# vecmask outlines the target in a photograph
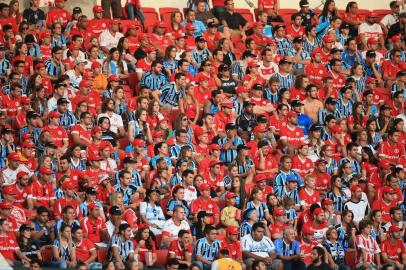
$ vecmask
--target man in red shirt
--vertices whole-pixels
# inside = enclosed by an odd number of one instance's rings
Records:
[[[243,265],[242,256],[242,251],[240,242],[238,238],[239,234],[239,228],[232,226],[228,226],[227,229],[227,234],[226,238],[222,240],[221,245],[221,247],[226,249],[229,251],[230,257],[230,258],[239,262]]]
[[[164,55],[165,53],[166,48],[173,43],[171,39],[167,36],[165,34],[166,30],[166,26],[164,22],[159,22],[159,21],[155,23],[153,30],[153,32],[150,37],[150,41],[151,45],[153,45],[155,49],[157,49],[160,54]]]
[[[401,230],[398,226],[392,225],[386,233],[390,236],[382,242],[380,247],[381,251],[382,263],[396,265],[396,269],[400,270],[404,270],[406,265],[406,249],[401,238]]]
[[[315,190],[316,184],[316,180],[315,176],[309,174],[304,177],[305,188],[304,186],[304,188],[300,190],[299,194],[302,206],[306,209],[309,208],[312,204],[319,203],[321,199],[319,193]]]
[[[10,93],[6,95],[1,96],[0,103],[2,110],[2,111],[6,112],[7,116],[10,117],[15,118],[17,114],[21,109],[21,101],[20,103],[22,87],[19,83],[14,83],[16,84],[11,84],[10,91]]]
[[[192,262],[192,255],[193,251],[192,240],[193,240],[192,236],[190,232],[186,230],[180,230],[178,234],[178,239],[171,242],[168,249],[168,257],[171,258],[176,258],[181,266],[183,265],[186,268],[190,267],[190,266]]]
[[[281,208],[275,208],[272,214],[274,218],[274,223],[272,224],[268,227],[270,235],[270,238],[274,241],[283,237],[283,232],[284,228],[290,226],[287,222],[287,218],[285,213],[283,209]]]
[[[335,42],[334,38],[333,37],[329,35],[325,35],[322,40],[322,47],[319,51],[321,54],[322,64],[324,65],[328,64],[328,63],[332,57],[331,52],[332,49]],[[317,50],[319,49],[315,49]]]
[[[384,186],[382,190],[383,194],[382,198],[374,201],[371,208],[374,210],[378,210],[382,212],[382,220],[386,223],[390,222],[391,218],[390,217],[390,209],[397,206],[397,202],[394,199],[396,192],[395,190],[388,186]]]
[[[60,125],[60,113],[56,111],[52,111],[48,114],[49,120],[49,125],[45,126],[42,131],[49,131],[53,140],[53,142],[63,153],[67,150],[69,143],[68,136],[65,129],[61,126]]]
[[[74,112],[77,108],[77,104],[81,101],[86,101],[88,105],[88,109],[90,113],[94,116],[101,112],[101,99],[99,94],[95,91],[91,89],[92,85],[92,83],[87,80],[82,80],[79,84],[79,90],[76,94],[76,95],[72,100],[71,98],[72,108]]]
[[[219,217],[220,213],[217,205],[213,200],[210,195],[211,190],[210,189],[210,185],[206,184],[208,183],[203,183],[200,187],[200,196],[196,200],[192,201],[191,208],[191,214],[190,218],[194,220],[196,220],[196,215],[201,211],[205,211],[214,215],[210,219],[210,224],[215,225],[219,224]]]
[[[71,20],[72,16],[70,12],[65,9],[64,10],[65,1],[63,0],[55,0],[55,9],[51,9],[48,11],[47,20],[47,25],[50,29],[52,25],[52,24],[56,22],[60,22],[64,28],[66,26],[68,21]]]
[[[148,45],[145,50],[146,56],[138,61],[136,64],[136,71],[138,79],[141,80],[142,75],[146,72],[151,70],[152,61],[153,62],[156,60],[157,56],[157,51],[155,47],[151,45]]]
[[[82,147],[82,146],[87,147],[91,142],[91,131],[87,129],[92,123],[92,116],[87,112],[83,112],[80,116],[80,123],[71,127],[71,135],[73,143]]]
[[[32,142],[28,141],[24,141],[21,145],[21,151],[20,158],[20,162],[26,166],[31,172],[34,172],[37,168],[38,164],[37,160],[35,156],[35,146]]]
[[[101,214],[99,206],[93,202],[87,205],[87,207],[89,212],[88,216],[81,220],[80,224],[83,231],[84,236],[90,240],[95,244],[103,242],[108,243],[110,239],[110,235],[109,235],[105,221],[101,218]]]
[[[74,217],[78,219],[81,213],[80,209],[79,208],[79,202],[76,197],[75,190],[77,190],[77,187],[68,177],[64,176],[65,179],[63,181],[62,188],[64,195],[64,196],[57,199],[56,200],[54,206],[54,214],[56,219],[61,218],[62,214],[62,210],[63,210],[65,206],[70,205],[74,209],[75,213]]]
[[[32,195],[34,202],[35,207],[43,206],[47,208],[52,212],[54,206],[55,198],[54,190],[52,186],[53,179],[52,172],[49,168],[44,167],[40,169],[39,174],[38,180],[34,181],[32,184]]]
[[[401,157],[405,156],[405,151],[404,146],[400,145],[399,143],[400,135],[401,135],[400,131],[399,131],[395,129],[390,129],[388,132],[388,139],[384,141],[381,145],[379,149],[379,158],[382,160],[387,160],[392,163],[394,164],[398,164]]]
[[[271,41],[271,39],[265,36],[263,36],[263,32],[264,28],[262,22],[255,22],[253,25],[253,34],[247,37],[247,39],[252,39],[254,40],[256,45],[256,49],[260,49],[260,50],[267,46]]]
[[[325,141],[326,146],[327,145],[331,145],[332,148],[333,146],[333,158],[337,160],[338,161],[343,157],[347,155],[344,138],[345,140],[344,131],[341,126],[335,125],[331,127],[331,132],[332,136],[330,140]]]
[[[20,251],[15,235],[11,230],[10,222],[5,219],[0,219],[0,253],[6,261],[10,266],[14,266],[17,261],[17,257],[24,265],[29,265],[30,259]],[[20,228],[20,233],[26,229],[27,225],[23,225],[21,229]]]
[[[390,59],[383,62],[381,66],[382,71],[383,75],[383,79],[386,81],[387,85],[392,85],[393,82],[396,81],[396,75],[398,72],[406,69],[406,63],[402,61],[401,60],[401,51],[398,49],[392,49],[390,53]]]
[[[321,195],[325,194],[324,195],[329,191],[330,191],[331,183],[331,175],[327,173],[327,166],[328,162],[326,160],[322,159],[318,159],[315,163],[315,169],[313,173],[313,174],[316,178],[316,183],[315,190]]]
[[[214,117],[213,122],[217,129],[217,133],[222,137],[226,137],[226,125],[229,123],[233,123],[235,119],[234,120],[234,115],[232,111],[233,107],[233,103],[231,102],[223,102],[219,105],[221,106],[221,111],[217,112]]]
[[[257,145],[257,149],[254,153],[253,159],[256,170],[256,172],[268,175],[272,178],[278,171],[278,162],[273,154],[273,150],[269,144],[268,140],[260,140]],[[267,131],[258,126],[256,126],[253,131],[259,133],[263,133]],[[262,136],[264,135],[259,135]]]
[[[81,227],[77,226],[73,226],[71,231],[73,243],[75,244],[76,255],[76,259],[86,264],[87,265],[92,264],[93,266],[97,258],[97,254],[95,245],[92,241],[87,238],[83,237],[83,231]]]
[[[345,86],[346,79],[344,75],[342,75],[342,65],[341,60],[337,59],[333,59],[330,61],[331,71],[326,74],[326,76],[331,77],[333,81],[333,89],[331,89],[335,92],[337,92],[344,86]]]
[[[304,254],[304,263],[309,266],[312,262],[312,257],[311,252],[313,248],[314,247],[319,245],[319,243],[318,242],[314,240],[314,229],[310,227],[304,227],[301,232],[302,233],[302,237],[300,243],[300,249],[302,254]]]
[[[321,208],[316,208],[313,212],[313,221],[304,224],[302,230],[309,230],[313,229],[314,231],[314,237],[316,241],[320,243],[326,238],[326,234],[328,227],[328,223],[326,222],[326,218],[324,210]]]
[[[311,83],[316,84],[314,85],[320,86],[324,77],[327,72],[327,68],[326,67],[322,62],[322,52],[320,48],[316,48],[311,54],[311,58],[312,60],[310,64],[305,66],[304,70],[305,74],[309,77]]]
[[[99,36],[103,31],[107,29],[110,21],[109,19],[103,19],[103,12],[104,12],[103,8],[99,5],[95,5],[93,8],[94,19],[90,20],[89,23],[89,30],[94,36],[99,37]]]
[[[296,112],[292,111],[288,111],[287,118],[288,122],[285,128],[281,129],[280,134],[280,139],[282,143],[283,149],[284,147],[284,152],[292,154],[297,150],[304,140],[304,136],[303,132],[301,128],[297,126],[298,121],[298,117]]]
[[[17,174],[17,175],[15,184],[10,186],[14,189],[16,193],[14,197],[15,201],[14,204],[22,208],[25,204],[25,208],[29,210],[33,210],[32,193],[32,189],[30,184],[29,186],[29,182],[30,178],[27,172],[21,171]],[[4,189],[3,187],[3,192],[6,193]]]
[[[304,26],[302,26],[303,19],[300,13],[296,13],[291,16],[291,21],[292,23],[286,27],[286,36],[289,40],[293,40],[294,38],[298,37],[302,38],[304,36],[305,32]]]

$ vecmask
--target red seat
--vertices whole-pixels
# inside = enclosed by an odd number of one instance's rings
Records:
[[[145,21],[144,26],[146,27],[154,25],[158,20],[159,22],[159,16],[155,9],[156,8],[146,7],[142,7],[141,10],[143,12],[145,19]]]
[[[133,94],[136,95],[138,94],[138,78],[136,72],[129,72],[128,83],[129,88],[131,89]]]
[[[161,266],[166,266],[166,265],[168,258],[168,251],[167,249],[164,249],[160,250],[156,250],[157,260],[157,264]]]
[[[106,259],[107,255],[107,253],[108,249],[106,248],[97,248],[97,259],[99,263],[104,263]]]
[[[378,15],[378,21],[381,21],[384,16],[391,13],[391,11],[386,9],[378,9],[373,11]]]
[[[345,260],[346,264],[351,268],[349,269],[355,269],[356,259],[356,252],[354,251],[347,251],[347,253],[345,255]]]
[[[366,16],[370,11],[371,10],[365,9],[358,9],[358,14],[363,15],[361,16]]]
[[[50,246],[45,246],[40,249],[41,255],[43,261],[51,261],[51,260],[53,256],[52,247]]]
[[[240,13],[245,20],[250,23],[254,22],[254,17],[250,10],[251,9],[236,8],[235,11],[236,13]]]
[[[293,14],[298,12],[298,10],[296,9],[292,9],[288,8],[286,9],[279,9],[278,12],[279,15],[288,14],[292,15]]]
[[[167,204],[169,200],[169,198],[165,198],[161,200],[160,205],[164,214],[165,216],[166,214]]]
[[[170,25],[171,19],[171,14],[176,11],[181,11],[177,8],[169,7],[162,7],[164,8],[159,8],[159,13],[161,17],[161,21],[169,25]],[[183,13],[182,16],[183,17]],[[183,18],[181,19],[183,20]]]
[[[338,14],[340,18],[344,18],[345,10],[338,10]]]
[[[122,33],[126,33],[127,31],[130,27],[134,27],[136,29],[137,33],[139,33],[143,31],[141,23],[139,21],[131,20],[120,20],[120,29]]]
[[[156,240],[156,246],[158,250],[161,244],[162,238],[162,234],[159,234],[155,236]]]

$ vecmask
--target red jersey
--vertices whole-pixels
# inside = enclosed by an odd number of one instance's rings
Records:
[[[40,50],[42,57],[42,61],[44,61],[44,62],[52,57],[52,48],[53,47],[49,46],[40,45]],[[48,79],[49,81],[49,78],[45,78]],[[52,95],[52,92],[51,93]]]
[[[276,6],[277,8],[277,2],[279,1],[275,0],[258,0],[258,6],[261,5],[262,5],[264,10],[273,10]]]
[[[42,84],[45,90],[45,91],[48,96],[52,95],[53,91],[53,87],[50,79],[45,77],[42,77]]]
[[[175,254],[175,258],[179,260],[185,260],[185,255],[186,253],[190,255],[191,256],[193,252],[193,248],[192,244],[190,244],[186,247],[181,247],[181,246],[178,240],[175,240],[170,243],[168,251],[168,254]]]
[[[225,131],[225,127],[227,123],[232,123],[233,121],[233,117],[232,115],[228,116],[223,113],[225,112],[220,111],[216,113],[213,119],[213,123],[217,129],[217,132],[220,133],[224,133]]]
[[[287,119],[284,117],[283,119],[279,119],[279,117],[275,114],[271,116],[270,115],[269,120],[270,126],[275,128],[275,130],[280,132],[281,130],[286,129],[287,123]]]
[[[147,248],[145,242],[143,245],[139,245],[135,240],[133,240],[134,246],[135,248],[139,247],[139,261],[145,263],[145,257],[148,252],[154,253],[156,252],[156,248],[155,243],[154,241],[148,240],[151,246],[151,249],[149,249]]]
[[[5,259],[10,260],[15,260],[16,258],[14,254],[14,253],[19,247],[17,243],[15,235],[13,232],[10,232],[5,235],[0,235],[0,252]]]
[[[139,72],[145,73],[146,72],[151,70],[151,66],[152,62],[147,62],[146,58],[142,58],[144,59],[140,59],[136,64],[136,71]]]
[[[76,258],[81,261],[84,262],[88,260],[91,255],[91,251],[96,250],[95,246],[93,242],[87,238],[83,238],[81,242],[77,243],[75,243],[76,245]]]
[[[310,206],[312,204],[318,203],[321,201],[319,193],[315,190],[314,189],[312,194],[309,194],[305,187],[304,188],[300,190],[299,195],[301,203],[305,205],[306,208]]]
[[[137,221],[137,217],[135,211],[130,208],[126,208],[128,209],[125,209],[123,214],[121,218],[121,219],[129,224],[131,228],[135,229],[138,228]]]
[[[229,253],[230,258],[235,260],[241,258],[242,258],[242,252],[241,245],[239,241],[234,241],[236,242],[231,243],[225,239],[223,239],[221,243],[221,247],[226,249],[230,252]]]
[[[31,186],[27,186],[20,189],[17,184],[14,184],[15,190],[17,191],[15,197],[14,195],[15,200],[13,204],[20,207],[23,207],[23,205],[26,201],[29,195],[30,196],[32,192]]]
[[[290,226],[289,224],[282,224],[284,223],[280,224],[274,223],[275,224],[271,224],[268,228],[270,232],[271,237],[274,234],[279,234],[279,232],[282,236],[284,228]],[[272,239],[275,240],[275,238]]]
[[[333,80],[333,90],[338,91],[345,85],[346,79],[343,75],[340,74],[336,75],[335,75],[331,72],[329,72],[325,75],[332,78]]]
[[[61,148],[66,140],[67,142],[68,140],[68,136],[66,131],[62,126],[58,126],[55,128],[51,127],[48,125],[43,128],[43,131],[49,131],[53,140],[53,143],[59,148]]]
[[[296,126],[295,126],[292,128],[290,128],[287,124],[286,127],[280,130],[280,139],[284,139],[291,145],[292,145],[297,148],[300,146],[302,141],[304,141],[304,135],[302,129]]]
[[[381,159],[385,159],[389,160],[389,161],[397,164],[399,161],[401,157],[405,155],[405,148],[401,145],[399,143],[395,145],[391,145],[387,139],[386,141],[382,142],[382,143],[379,149],[379,155]]]
[[[16,113],[21,110],[21,106],[20,99],[21,98],[15,99],[9,94],[2,96],[1,99],[2,110],[6,112],[8,117],[14,117],[18,114]]]
[[[320,50],[321,58],[321,64],[323,65],[327,65],[332,57],[330,52],[331,51],[325,52],[324,49]]]
[[[222,33],[218,31],[215,35],[209,35],[209,33],[207,32],[203,34],[203,36],[207,42],[207,47],[210,51],[214,51],[217,47],[218,42],[222,37]]]
[[[109,203],[109,195],[113,193],[114,191],[114,190],[110,185],[110,188],[106,187],[106,188],[100,184],[98,185],[97,185],[95,189],[96,189],[98,193],[96,196],[97,200],[101,202],[103,204],[108,205]]]
[[[98,176],[103,173],[105,173],[106,175],[107,172],[101,169],[95,170],[94,170],[90,167],[88,167],[85,172],[85,175],[89,177],[91,182],[91,186],[94,187],[96,187],[98,184]]]
[[[293,39],[297,37],[303,37],[305,33],[305,31],[304,26],[301,26],[298,28],[292,24],[286,27],[286,37],[290,39]]]
[[[395,192],[395,194],[394,201],[400,204],[403,202],[403,196],[402,191],[399,187],[397,188],[392,188]],[[375,187],[376,193],[375,200],[377,200],[382,199],[383,195],[383,188],[384,188],[383,186],[377,189]]]
[[[380,255],[376,253],[379,249],[379,248],[378,244],[374,238],[370,235],[366,237],[362,234],[356,236],[356,245],[360,248],[364,249],[365,253],[365,258],[367,263],[375,263],[374,256],[376,254]],[[363,261],[363,257],[361,252],[357,252],[357,256],[356,263],[357,264]]]
[[[52,25],[52,24],[56,22],[59,22],[65,27],[67,23],[71,18],[72,16],[70,12],[64,9],[58,9],[60,8],[56,9],[52,9],[48,11],[47,20],[47,25],[50,29]]]
[[[320,193],[321,192],[327,192],[330,190],[331,186],[331,178],[330,174],[326,173],[320,173],[314,172],[313,174],[316,178],[316,185],[315,190]]]
[[[261,85],[265,85],[266,81],[263,77],[258,74],[256,78],[254,80],[252,85],[261,84]],[[243,80],[243,82],[247,82],[251,80],[252,76],[249,74],[245,74],[247,75],[244,75],[242,82]]]
[[[404,70],[406,69],[406,63],[404,62],[400,62],[396,65],[393,64],[391,60],[387,60],[383,62],[381,68],[384,76],[390,77],[392,78],[396,78],[396,75],[399,71]]]
[[[330,139],[326,141],[325,142],[326,145],[330,145],[333,149],[333,158],[338,161],[343,157],[342,154],[342,149],[346,146],[339,145],[333,142]]]
[[[25,76],[29,76],[30,72],[30,67],[33,67],[34,64],[33,59],[31,56],[25,56],[24,60],[24,70],[23,75]],[[21,57],[22,56],[17,56],[13,58],[13,63],[18,60],[22,60]]]
[[[150,37],[150,42],[165,49],[170,45],[172,45],[173,42],[172,41],[169,37],[165,36],[166,35],[159,36],[155,34],[151,34]]]
[[[302,101],[306,98],[306,93],[301,91],[295,87],[294,87],[290,89],[290,92],[291,100],[296,99]]]
[[[307,228],[313,228],[314,230],[314,237],[317,242],[320,243],[324,240],[326,235],[326,231],[328,230],[328,225],[327,223],[323,223],[317,226],[314,225],[313,222],[306,222],[308,223],[304,223],[302,230],[304,230],[305,226]]]
[[[201,211],[205,211],[212,214],[216,216],[219,216],[220,213],[217,205],[212,199],[202,200],[202,198],[200,197],[193,201],[192,200],[191,209],[191,213],[195,215],[199,212]],[[210,223],[213,224],[214,222],[214,218],[212,217],[210,217]]]
[[[92,142],[88,145],[87,150],[87,154],[95,154],[95,155],[99,154],[99,151],[100,143],[98,144],[94,144],[96,143]]]
[[[374,210],[380,210],[382,213],[382,220],[386,223],[390,222],[391,218],[390,217],[390,208],[398,206],[397,205],[397,201],[395,200],[389,203],[386,203],[383,199],[379,199],[374,201],[371,208]]]
[[[96,91],[92,90],[91,90],[87,96],[84,96],[79,93],[72,99],[71,100],[72,106],[72,110],[75,111],[78,103],[81,101],[86,101],[88,105],[89,111],[93,116],[96,116],[97,115],[97,111],[96,109],[101,107],[101,100],[100,96]]]
[[[81,220],[80,224],[84,234],[86,234],[88,239],[94,243],[98,243],[102,242],[102,231],[107,229],[106,223],[103,221],[101,217],[100,217],[95,220],[94,220],[89,217],[85,217],[85,218]]]
[[[381,244],[380,248],[382,253],[383,253],[387,254],[388,258],[388,259],[399,262],[400,263],[402,262],[401,257],[404,254],[406,254],[406,250],[405,246],[402,241],[403,240],[396,240],[396,243],[394,244],[391,243],[390,239],[385,239]]]
[[[294,155],[292,159],[292,170],[296,171],[303,179],[307,174],[310,174],[314,169],[314,163],[308,158],[306,156],[304,160],[302,160],[298,155]]]
[[[134,53],[140,46],[140,45],[139,41],[137,37],[133,37],[129,36],[127,38],[129,45],[128,43],[128,48],[131,54],[135,54]]]
[[[83,37],[84,43],[84,47],[87,47],[93,35],[88,26],[88,29],[81,29],[77,28],[72,30],[70,34],[70,37],[73,37],[75,35],[81,35]]]
[[[322,83],[323,78],[324,78],[326,73],[328,72],[326,67],[324,66],[326,65],[311,63],[304,67],[304,71],[305,73],[309,78],[310,82],[317,85],[321,85]]]
[[[32,183],[32,196],[38,205],[43,206],[49,209],[51,200],[55,200],[55,196],[53,186],[49,183],[45,183],[45,185],[43,185],[37,180]]]
[[[302,241],[298,243],[300,248],[301,254],[305,255],[304,256],[304,262],[306,265],[310,265],[312,262],[312,250],[314,247],[319,245],[319,243],[315,241],[314,241],[310,243],[306,243]]]
[[[265,166],[263,170],[269,170],[273,169],[278,168],[278,163],[274,156],[272,154],[268,154],[265,158]],[[259,157],[256,153],[253,157],[254,164],[256,169],[259,170]],[[274,174],[271,173],[267,173],[271,179],[272,178],[274,177]],[[248,143],[247,146],[249,146]]]
[[[86,128],[85,128],[80,124],[78,124],[71,127],[71,133],[72,135],[75,134],[79,135],[80,140],[81,140],[89,144],[91,143],[91,131]]]
[[[64,207],[68,205],[72,206],[75,212],[75,218],[78,219],[81,217],[81,213],[79,205],[79,201],[75,199],[59,198],[57,199],[56,200],[54,206],[54,213],[55,217],[59,219],[60,218],[62,217],[62,211]]]
[[[110,23],[110,20],[108,19],[92,19],[94,20],[90,20],[89,23],[88,29],[94,36],[99,37],[99,36],[103,31],[107,29]]]
[[[75,187],[76,187],[75,191],[77,192],[78,186],[80,182],[78,181],[84,178],[84,173],[81,171],[77,169],[71,169],[69,174],[68,175],[70,179],[70,182],[74,183]],[[65,172],[61,172],[57,173],[57,179],[58,179],[67,173]]]

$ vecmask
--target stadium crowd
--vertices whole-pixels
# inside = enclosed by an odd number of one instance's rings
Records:
[[[406,179],[405,174],[406,14],[401,11],[403,1],[392,1],[384,14],[373,11],[362,12],[355,1],[348,2],[346,10],[337,10],[334,0],[326,0],[320,9],[310,9],[308,0],[301,0],[297,9],[287,16],[275,0],[259,0],[254,21],[238,11],[233,0],[188,0],[183,9],[159,14],[135,0],[127,0],[124,6],[117,0],[103,0],[93,7],[93,16],[85,16],[79,6],[67,11],[64,0],[57,0],[46,14],[39,6],[40,0],[30,0],[29,6],[21,12],[18,0],[0,4],[0,172],[1,192],[0,215],[0,253],[11,267],[98,269],[143,269],[154,268],[204,270],[242,269],[247,270],[316,270],[321,269],[406,270],[405,228],[406,206]],[[154,13],[163,20],[151,19]]]

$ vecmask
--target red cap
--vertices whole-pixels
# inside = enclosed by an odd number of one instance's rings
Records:
[[[21,96],[20,102],[24,105],[32,104],[31,103],[31,99],[29,97],[25,96],[23,96],[22,98]]]
[[[388,186],[384,186],[382,189],[383,194],[389,193],[390,194],[395,194],[396,192],[394,189]]]
[[[238,235],[239,234],[239,230],[238,227],[232,226],[228,226],[227,228],[227,232],[228,234],[232,234],[236,235],[236,234]]]
[[[37,71],[42,68],[45,68],[45,65],[43,63],[39,63],[35,65],[35,70],[37,70]]]
[[[305,234],[314,235],[314,229],[312,227],[308,226],[304,226],[302,229],[302,233],[303,235]],[[318,208],[315,210],[319,209],[321,208]]]
[[[232,102],[222,102],[220,105],[223,107],[231,108],[232,109],[234,107]]]
[[[377,79],[372,77],[368,77],[366,80],[366,82],[367,84],[372,83],[378,82],[377,81]]]
[[[378,44],[378,39],[371,37],[369,39],[368,37],[367,43],[370,44]]]
[[[99,5],[95,5],[93,8],[93,12],[95,13],[99,13],[104,12],[103,8]]]
[[[388,230],[387,233],[391,233],[390,234],[394,232],[398,232],[402,230],[396,225],[391,225]]]
[[[155,138],[159,137],[164,136],[164,133],[160,130],[155,131],[152,135],[154,139]]]
[[[137,138],[136,140],[135,138],[132,144],[135,148],[135,146],[141,147],[144,147],[144,140]]]
[[[88,155],[88,160],[91,161],[98,161],[102,160],[100,156],[97,154],[92,153]]]
[[[260,173],[262,174],[257,174],[255,175],[254,180],[256,183],[267,180],[269,178],[265,175],[267,174]]]
[[[209,167],[212,167],[218,165],[223,165],[223,163],[219,160],[212,160],[211,162],[210,160]]]
[[[13,195],[17,194],[17,189],[15,185],[8,185],[10,186],[5,186],[3,189],[3,194],[6,194]]]
[[[24,141],[21,145],[22,148],[34,148],[34,144],[32,142],[28,141]]]
[[[81,49],[77,46],[73,44],[69,46],[69,49],[70,51],[75,50],[79,50]]]
[[[179,32],[175,32],[174,34],[173,32],[173,36],[176,40],[177,39],[185,38],[185,35],[184,34]]]
[[[115,25],[120,24],[120,20],[116,19],[112,19],[111,21],[110,19],[110,25]]]
[[[396,42],[401,41],[401,36],[399,35],[394,35],[395,36],[392,36],[391,40],[393,41],[391,42]]]
[[[166,27],[165,23],[157,21],[154,25],[154,27],[166,28]]]
[[[321,54],[322,53],[322,49],[321,48],[317,48],[313,50],[311,54],[311,57],[315,57],[316,54],[319,53]]]
[[[146,48],[146,53],[150,53],[156,51],[156,48],[151,45]]]
[[[351,185],[350,191],[352,192],[356,192],[358,190],[362,190],[360,186],[358,185],[353,185],[352,187]]]
[[[96,209],[94,208],[99,208],[99,206],[94,202],[90,203],[87,205],[87,207],[90,211],[91,210]]]
[[[210,144],[208,147],[209,151],[217,150],[221,150],[221,147],[217,144]]]
[[[75,184],[71,181],[65,181],[64,183],[63,181],[62,188],[66,190],[67,189],[73,189],[75,188]]]
[[[52,170],[48,168],[44,167],[40,169],[39,173],[42,174],[50,175],[52,174]]]
[[[51,32],[46,30],[42,31],[41,31],[39,35],[39,37],[41,40],[48,37],[51,37]]]
[[[245,92],[247,93],[250,92],[250,89],[246,87],[242,86],[238,86],[236,89],[236,92],[237,94]]]
[[[328,164],[328,162],[324,159],[319,159],[314,163],[317,165],[319,165],[321,163]]]
[[[322,40],[322,41],[326,43],[330,43],[335,42],[334,38],[333,37],[329,35],[325,35]]]
[[[120,80],[117,76],[113,75],[111,75],[108,77],[108,81],[114,81],[119,82]]]
[[[281,208],[275,208],[273,212],[273,215],[276,216],[284,216],[285,214],[283,209]]]
[[[334,133],[343,133],[344,131],[342,127],[337,125],[335,125],[331,127],[331,132]]]
[[[378,164],[379,168],[384,169],[389,169],[393,166],[389,163],[391,162],[389,161],[385,159],[385,160],[378,161],[380,162]]]
[[[21,171],[17,173],[16,178],[19,179],[27,175],[28,175],[28,173],[24,171]]]
[[[91,131],[91,134],[94,134],[98,132],[102,132],[102,130],[100,126],[94,126]]]
[[[98,175],[98,179],[99,183],[101,183],[106,180],[110,178],[108,174],[103,173]]]
[[[185,29],[190,31],[195,30],[195,28],[193,24],[192,23],[188,23],[185,27]]]
[[[204,130],[204,129],[199,126],[197,127],[196,128],[194,132],[195,137],[197,138],[202,135],[207,134],[208,132]]]
[[[169,122],[169,121],[166,117],[162,117],[164,118],[160,118],[158,121],[158,125],[159,124],[163,122]]]
[[[199,73],[196,77],[196,79],[195,77],[196,82],[209,81],[210,78],[206,76],[202,73]]]
[[[25,133],[22,135],[22,139],[24,140],[28,139],[32,139],[33,138],[31,134],[29,133]]]
[[[114,149],[110,142],[108,141],[102,141],[99,145],[99,150],[102,150],[107,147],[108,148],[112,151],[114,150]]]
[[[79,87],[90,87],[92,84],[87,80],[82,79],[79,84]]]
[[[313,215],[317,215],[316,216],[325,212],[324,211],[322,208],[316,208],[313,213]]]
[[[267,129],[258,125],[254,127],[253,132],[266,132],[267,130]]]
[[[95,61],[91,64],[91,68],[101,68],[101,66],[102,66],[100,62],[96,61]]]
[[[297,117],[297,113],[294,111],[289,111],[287,114],[287,118],[296,117]]]
[[[259,64],[257,60],[253,60],[249,62],[248,67],[259,67]]]
[[[57,2],[64,2],[66,0],[55,0],[54,2],[56,3]]]
[[[61,115],[58,111],[54,110],[52,111],[48,114],[49,119],[50,118],[59,118]]]
[[[376,13],[372,11],[368,13],[367,16],[367,17],[371,17],[369,18],[374,17],[378,17],[377,14],[378,13]]]
[[[0,209],[11,209],[13,208],[12,204],[8,203],[7,203],[3,201],[3,202],[0,203]]]
[[[263,23],[261,22],[254,22],[252,25],[253,28],[258,27],[263,27]]]
[[[203,183],[200,187],[200,189],[201,191],[206,190],[210,190],[210,185],[206,183]]]
[[[333,200],[332,200],[328,198],[324,200],[323,199],[322,205],[323,207],[327,205],[332,205],[334,203]]]
[[[7,157],[9,160],[20,161],[20,155],[19,157],[18,153],[14,152],[10,152],[12,153],[9,153]]]
[[[305,141],[300,141],[300,143],[298,147],[300,148],[304,146],[308,145],[310,144]]]
[[[232,192],[228,192],[225,197],[227,199],[231,199],[239,196],[237,194]]]

